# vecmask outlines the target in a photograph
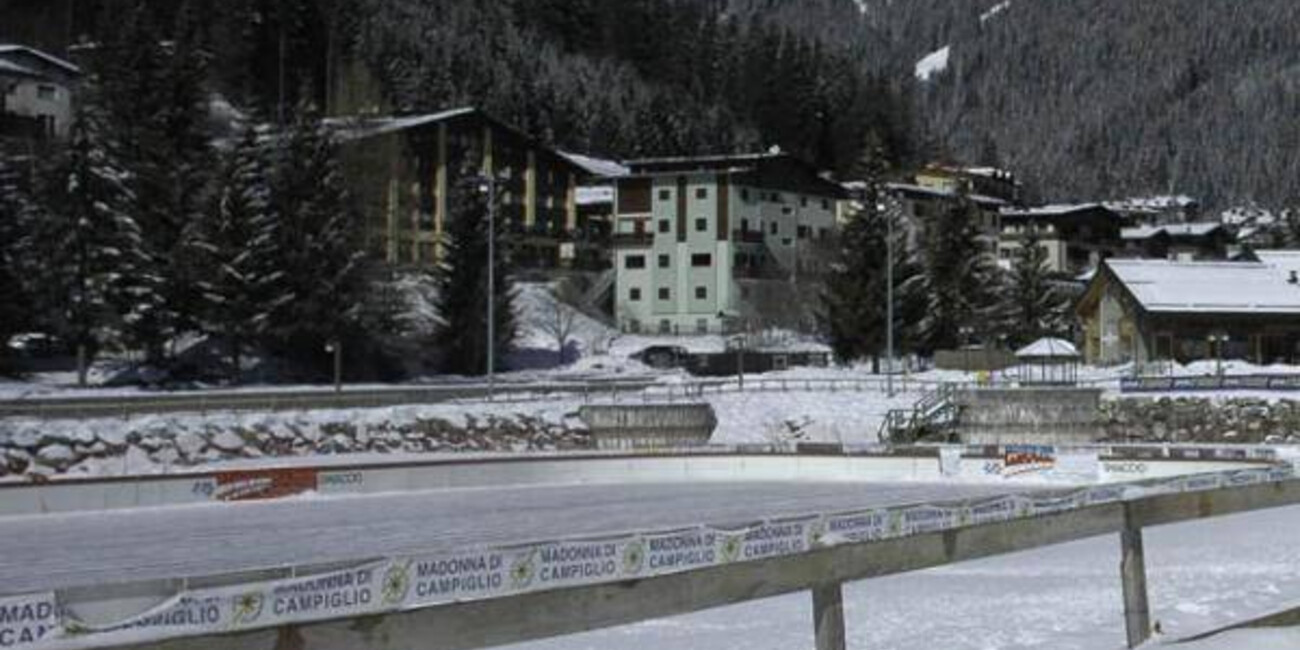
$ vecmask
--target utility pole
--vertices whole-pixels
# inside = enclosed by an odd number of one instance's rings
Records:
[[[495,228],[496,206],[496,179],[490,172],[486,177],[488,196],[488,230],[487,307],[486,311],[487,327],[486,357],[488,382],[488,398],[490,402],[494,398],[495,378],[494,369],[495,357],[495,293],[495,253],[496,233]]]
[[[886,325],[887,345],[887,362],[886,373],[888,398],[894,397],[893,372],[895,352],[894,334],[894,227],[895,203],[891,197],[886,197],[884,211],[887,222],[887,266],[886,270],[887,294],[887,321]]]

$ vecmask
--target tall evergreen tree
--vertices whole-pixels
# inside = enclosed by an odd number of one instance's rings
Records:
[[[895,351],[901,350],[905,326],[910,319],[906,306],[915,271],[908,248],[906,231],[899,210],[883,190],[889,164],[882,143],[872,134],[857,167],[857,175],[863,183],[856,210],[842,230],[838,257],[826,280],[822,301],[822,319],[837,359],[846,362],[870,357],[877,372],[880,358],[888,352],[887,342],[890,246],[893,253]],[[894,238],[890,242],[891,224]]]
[[[1045,336],[1059,336],[1064,333],[1068,298],[1051,280],[1048,269],[1048,252],[1041,244],[1036,231],[1030,228],[1021,240],[1005,285],[1002,312],[1006,319],[1005,335],[1009,343],[1016,346],[1025,345]]]
[[[976,338],[988,338],[996,303],[994,289],[997,283],[996,267],[978,222],[978,209],[963,190],[950,209],[926,225],[923,282],[927,312],[919,325],[923,348],[930,352],[971,343]]]
[[[130,176],[131,189],[136,198],[137,219],[145,237],[147,260],[145,272],[157,279],[159,306],[127,326],[131,342],[146,353],[149,363],[162,364],[170,353],[166,344],[197,325],[198,298],[194,243],[209,189],[213,157],[207,132],[207,95],[205,88],[208,55],[202,50],[202,30],[189,2],[181,3],[173,30],[168,31],[159,26],[157,14],[143,1],[125,14],[121,28],[108,42],[98,66],[102,105],[107,123],[116,135],[117,157]]]
[[[336,146],[315,112],[305,106],[278,144],[272,186],[272,208],[280,220],[277,250],[278,295],[273,299],[285,306],[275,312],[272,328],[281,349],[305,367],[320,366],[327,360],[324,350],[331,343],[343,344],[356,333],[357,314],[366,288],[363,262],[361,217],[345,187]]]
[[[250,346],[261,342],[276,319],[277,311],[284,308],[284,295],[277,292],[284,275],[277,263],[280,242],[279,221],[271,206],[270,167],[266,146],[259,143],[256,130],[250,127],[223,162],[217,182],[217,189],[199,228],[198,241],[201,297],[203,302],[201,312],[206,330],[222,338],[228,350],[232,380],[239,381],[243,353]]]
[[[448,373],[468,375],[486,374],[487,318],[487,300],[494,300],[494,365],[500,368],[516,337],[513,287],[511,281],[512,264],[505,219],[496,219],[496,233],[491,233],[488,224],[488,197],[477,182],[467,181],[456,186],[452,192],[446,256],[438,280],[438,311],[443,323],[434,337],[442,359],[442,370]],[[494,274],[495,294],[489,297],[487,265],[489,237],[496,237]],[[474,172],[471,161],[462,177],[472,177]]]
[[[18,171],[5,150],[0,147],[0,375],[10,370],[7,357],[10,350],[8,340],[33,322],[32,303],[26,280],[32,259],[29,248],[32,243],[29,231],[33,208],[31,201],[21,184]]]
[[[80,109],[66,155],[54,172],[46,203],[50,207],[36,234],[44,261],[42,283],[54,308],[53,325],[78,349],[79,383],[85,385],[88,361],[102,344],[122,340],[122,331],[143,320],[162,307],[157,276],[153,275],[141,228],[133,215],[138,211],[129,175],[114,155],[117,150],[92,102]]]

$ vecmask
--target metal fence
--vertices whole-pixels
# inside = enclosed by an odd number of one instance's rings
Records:
[[[1295,391],[1300,390],[1300,375],[1262,374],[1246,375],[1163,376],[1144,376],[1121,378],[1120,389],[1122,393],[1198,391],[1236,391],[1240,390]]]

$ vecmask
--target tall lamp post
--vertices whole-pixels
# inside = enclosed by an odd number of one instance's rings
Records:
[[[1225,333],[1216,333],[1208,336],[1207,339],[1214,350],[1216,362],[1216,375],[1221,378],[1223,377],[1222,355],[1223,345],[1229,341],[1230,337]]]
[[[342,343],[336,338],[330,340],[325,347],[325,352],[333,354],[333,365],[334,387],[335,393],[341,393],[342,379]]]
[[[886,372],[887,394],[890,398],[894,397],[893,374],[895,352],[894,347],[894,212],[895,202],[891,199],[887,198],[877,205],[877,210],[885,216],[887,223],[887,261],[886,275],[887,291],[886,308],[887,314],[886,333],[887,361]]]
[[[495,283],[495,255],[496,233],[495,227],[496,209],[497,178],[489,172],[479,177],[488,195],[488,234],[486,320],[486,370],[488,381],[488,401],[493,400],[495,389]]]

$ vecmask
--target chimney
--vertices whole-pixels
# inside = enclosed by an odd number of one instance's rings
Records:
[[[1288,282],[1293,285],[1297,285],[1300,284],[1300,273],[1295,270],[1290,270]]]

